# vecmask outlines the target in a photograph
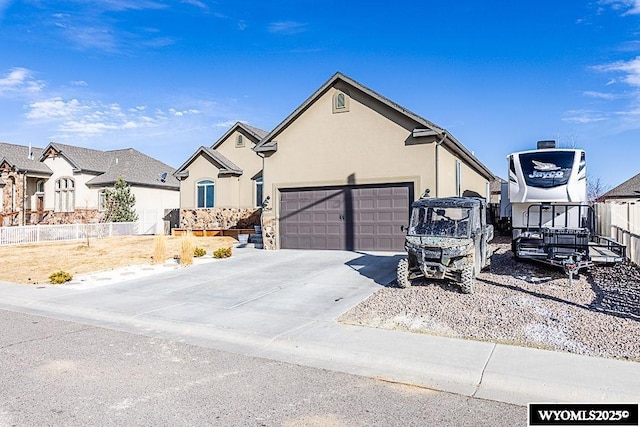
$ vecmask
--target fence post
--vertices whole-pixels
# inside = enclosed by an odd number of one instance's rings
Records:
[[[109,223],[109,237],[112,237],[113,233],[113,223],[111,223],[113,222]]]

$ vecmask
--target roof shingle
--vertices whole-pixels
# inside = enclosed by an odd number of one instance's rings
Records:
[[[88,186],[106,186],[114,184],[120,176],[130,185],[147,186],[179,190],[179,182],[173,175],[175,169],[159,161],[132,148],[108,151],[104,151],[52,142],[45,149],[32,147],[33,159],[28,158],[28,146],[0,143],[0,163],[4,158],[12,165],[23,171],[52,175],[52,170],[43,162],[45,158],[44,153],[53,148],[73,166],[75,171],[98,175],[87,182]]]
[[[31,147],[33,156],[29,156],[29,147],[27,146],[5,143],[0,142],[0,163],[5,160],[11,165],[19,169],[20,171],[38,173],[50,175],[53,173],[47,165],[39,161],[41,154],[42,156],[43,148]]]
[[[605,193],[602,197],[603,199],[618,198],[636,198],[640,197],[640,173]]]

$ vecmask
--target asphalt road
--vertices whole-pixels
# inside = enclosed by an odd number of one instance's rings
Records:
[[[472,398],[362,377],[241,355],[75,323],[0,310],[0,426],[87,425],[146,425],[301,426],[416,425],[475,426],[526,425],[526,408],[502,403]]]

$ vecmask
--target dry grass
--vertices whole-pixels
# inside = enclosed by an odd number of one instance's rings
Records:
[[[108,270],[129,265],[151,264],[154,251],[154,236],[133,236],[102,239],[92,239],[88,248],[86,241],[57,242],[15,246],[0,246],[0,281],[29,284],[38,284],[49,283],[48,276],[54,272],[61,270],[73,275],[84,274],[92,272]],[[230,237],[219,237],[192,237],[198,246],[205,248],[209,252],[221,248],[231,247],[237,241]],[[180,253],[181,237],[166,236],[166,243],[167,251],[169,258]]]
[[[186,266],[194,264],[193,263],[195,245],[194,242],[194,237],[188,232],[180,237],[180,242],[179,259],[180,265]]]
[[[154,239],[154,251],[152,257],[152,263],[157,264],[162,263],[169,257],[167,247],[167,241],[166,243],[167,236],[163,234],[157,234]]]

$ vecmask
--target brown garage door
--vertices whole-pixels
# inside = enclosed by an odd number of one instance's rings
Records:
[[[280,190],[280,240],[282,249],[324,249],[359,250],[403,251],[404,235],[399,226],[408,224],[410,200],[413,200],[413,185],[407,183],[401,184],[294,189]]]

